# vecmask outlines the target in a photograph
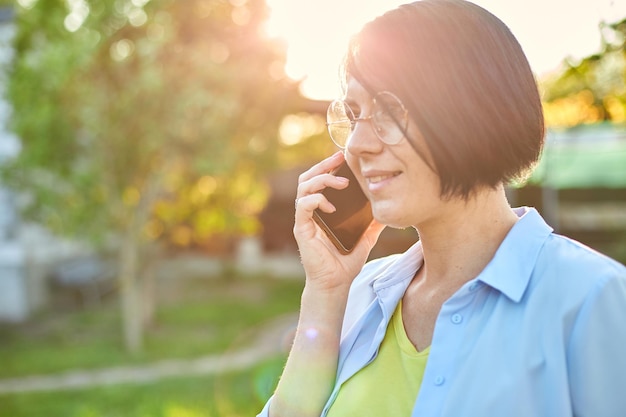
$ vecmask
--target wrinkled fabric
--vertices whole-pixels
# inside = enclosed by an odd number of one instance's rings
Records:
[[[477,277],[464,285],[443,304],[437,319],[423,381],[411,417],[505,416],[510,417],[609,417],[626,416],[626,325],[622,322],[626,314],[626,267],[573,240],[555,234],[534,208],[515,209],[520,218],[508,234],[491,261]],[[404,253],[375,260],[367,263],[351,287],[343,325],[336,384],[322,414],[326,415],[343,383],[375,358],[390,318],[397,304],[423,260],[420,242]],[[259,416],[268,416],[270,400]]]

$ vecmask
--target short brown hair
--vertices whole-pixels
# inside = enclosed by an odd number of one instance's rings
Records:
[[[544,122],[541,101],[533,73],[519,43],[504,23],[483,8],[462,0],[422,0],[396,8],[368,23],[351,41],[344,67],[347,76],[353,76],[369,91],[388,90],[400,97],[423,136],[441,182],[441,196],[461,195],[466,198],[480,185],[495,186],[501,182],[507,183],[526,174],[539,158],[544,138]]]

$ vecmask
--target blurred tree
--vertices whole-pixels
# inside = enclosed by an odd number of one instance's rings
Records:
[[[150,315],[150,299],[144,299],[141,289],[149,244],[165,237],[182,245],[223,235],[253,233],[257,227],[255,214],[262,209],[265,197],[262,174],[275,165],[278,152],[277,129],[281,118],[297,99],[297,85],[284,76],[284,45],[263,36],[262,26],[267,14],[263,0],[19,0],[16,9],[15,55],[10,73],[9,97],[14,109],[12,128],[22,140],[23,149],[18,158],[3,171],[8,182],[31,196],[24,213],[60,233],[90,238],[94,242],[114,241],[119,250],[121,291],[125,341],[131,352],[142,349],[143,320]]]
[[[602,24],[600,27],[603,41],[601,52],[584,58],[577,63],[569,61],[564,62],[564,70],[551,77],[546,78],[542,83],[544,90],[544,102],[546,121],[549,126],[558,126],[567,127],[585,123],[604,121],[622,122],[626,120],[626,19],[612,24]]]

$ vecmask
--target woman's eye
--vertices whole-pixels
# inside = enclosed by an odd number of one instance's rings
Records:
[[[351,112],[350,112],[353,119],[354,120],[360,118],[361,114],[361,112],[360,108],[356,107],[358,108],[351,107]]]
[[[391,103],[381,103],[377,109],[377,113],[382,117],[390,117],[392,118],[403,117],[403,109],[399,106],[395,104]]]
[[[397,106],[393,106],[395,107],[390,107],[389,112],[396,120],[402,120],[400,119],[404,117],[404,114],[403,109]]]

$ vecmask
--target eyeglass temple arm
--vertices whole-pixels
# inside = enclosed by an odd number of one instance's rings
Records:
[[[325,124],[328,128],[328,126],[338,124],[345,123],[345,121],[348,121],[353,125],[360,121],[367,121],[372,120],[374,116],[373,115],[369,115],[369,116],[343,120],[330,122],[326,122]],[[394,120],[395,122],[395,117]]]

